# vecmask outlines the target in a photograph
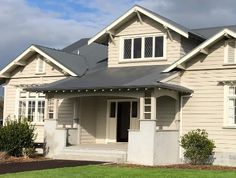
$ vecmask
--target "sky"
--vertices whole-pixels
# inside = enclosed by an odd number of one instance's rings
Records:
[[[0,69],[17,56],[31,44],[39,44],[55,48],[61,48],[73,42],[85,37],[91,37],[107,25],[120,16],[131,7],[136,4],[143,6],[179,23],[190,28],[196,28],[214,26],[236,24],[236,14],[235,10],[236,4],[236,0],[1,0],[0,13]]]

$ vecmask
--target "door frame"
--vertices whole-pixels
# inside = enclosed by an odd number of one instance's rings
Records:
[[[113,142],[117,143],[117,121],[118,107],[118,103],[121,102],[129,102],[131,103],[130,106],[130,119],[132,118],[132,102],[137,102],[137,117],[136,119],[140,118],[139,117],[139,99],[135,99],[135,98],[133,99],[108,99],[107,102],[107,106],[106,123],[106,143]],[[115,119],[116,124],[115,131],[114,131],[116,135],[115,139],[112,139],[112,141],[109,137],[109,132],[111,119]],[[112,102],[115,102],[116,104],[116,108],[115,117],[110,117],[110,107]]]

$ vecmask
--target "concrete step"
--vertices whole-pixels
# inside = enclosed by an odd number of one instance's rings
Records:
[[[96,161],[108,162],[121,163],[125,163],[127,159],[127,152],[122,150],[110,150],[92,149],[75,149],[65,148],[64,150],[59,153],[59,154],[54,156],[54,159],[58,159],[75,160],[79,160]]]

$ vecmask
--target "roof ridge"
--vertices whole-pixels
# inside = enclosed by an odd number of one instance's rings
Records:
[[[36,44],[31,44],[33,45],[37,47],[37,46],[40,47],[47,48],[48,49],[57,51],[62,53],[71,54],[69,55],[81,56],[79,55],[74,53],[70,53],[62,50],[60,49],[53,48],[49,47]]]
[[[202,30],[207,29],[220,28],[224,28],[225,27],[226,28],[236,26],[236,24],[232,25],[228,25],[216,26],[209,27],[197,28],[191,29],[192,30]]]

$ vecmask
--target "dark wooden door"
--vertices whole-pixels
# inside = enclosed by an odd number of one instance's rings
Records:
[[[128,131],[130,124],[130,102],[118,102],[117,123],[117,142],[128,142]]]

